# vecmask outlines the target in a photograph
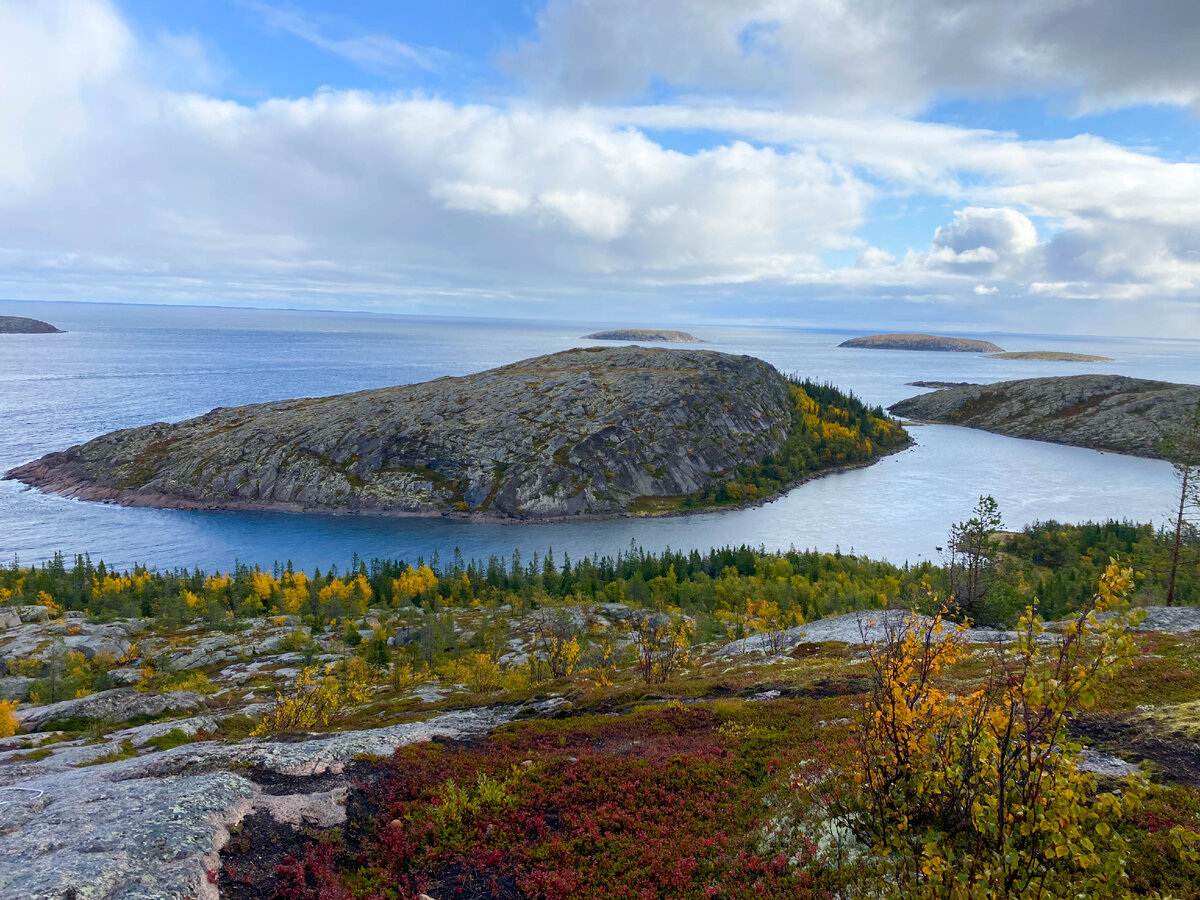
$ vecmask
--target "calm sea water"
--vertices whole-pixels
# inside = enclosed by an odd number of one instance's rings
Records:
[[[266,566],[290,559],[299,567],[344,565],[353,554],[410,559],[460,551],[468,558],[523,553],[613,554],[635,542],[649,550],[707,548],[728,544],[851,550],[899,562],[932,557],[952,523],[966,518],[979,494],[994,494],[1009,528],[1052,517],[1064,521],[1113,518],[1162,521],[1171,505],[1175,482],[1167,463],[996,436],[947,425],[914,428],[917,446],[868,468],[818,479],[761,508],[667,519],[581,522],[562,525],[474,525],[450,520],[132,509],[42,495],[12,482],[0,482],[0,556],[30,562],[82,551],[122,567],[135,563],[227,569],[237,560]],[[217,406],[336,393],[467,373],[580,344],[592,326],[574,323],[388,316],[343,313],[0,302],[0,313],[40,317],[69,331],[61,336],[0,336],[0,471],[114,429],[199,415]],[[1200,342],[988,336],[1007,349],[1063,349],[1116,357],[1119,363],[1068,364],[992,360],[967,354],[837,349],[849,334],[786,328],[693,327],[711,349],[759,356],[786,372],[824,379],[883,406],[920,391],[905,385],[912,380],[988,381],[1056,374],[1109,372],[1200,383]]]

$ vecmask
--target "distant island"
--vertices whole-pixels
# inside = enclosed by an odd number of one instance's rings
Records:
[[[1200,386],[1149,380],[1116,375],[1081,375],[1014,380],[985,385],[957,386],[909,398],[889,407],[892,413],[918,421],[955,424],[1007,435],[1147,457],[1159,457],[1158,444],[1165,430],[1183,421],[1200,400]]]
[[[704,350],[598,346],[537,357],[473,375],[313,399],[301,399],[217,409],[192,420],[124,429],[20,466],[4,476],[47,491],[84,499],[150,507],[242,509],[394,515],[446,514],[492,519],[562,519],[581,515],[660,514],[704,506],[733,505],[763,500],[821,471],[866,463],[909,444],[906,432],[884,413],[826,385],[790,380],[762,360]]]
[[[990,353],[1002,352],[1002,348],[990,342],[981,340],[925,334],[897,333],[899,334],[882,334],[853,338],[843,342],[838,346],[848,348],[908,350]]]
[[[921,381],[907,382],[907,386],[912,386],[924,388],[941,389],[965,386],[975,384],[975,382]]]
[[[18,316],[0,316],[0,334],[37,334],[66,333],[46,322],[30,318]]]
[[[1075,362],[1116,362],[1117,360],[1106,356],[1056,351],[1012,351],[987,354],[989,358],[995,359]]]
[[[593,340],[632,341],[647,341],[681,343],[699,343],[703,341],[687,332],[674,330],[652,329],[622,329],[602,331],[586,335],[582,339]]]

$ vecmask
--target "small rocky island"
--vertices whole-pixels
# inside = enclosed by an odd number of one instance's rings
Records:
[[[588,340],[666,342],[673,343],[702,343],[702,340],[687,332],[675,330],[653,329],[621,329],[602,331],[586,335],[583,339]]]
[[[908,443],[900,426],[830,388],[830,398],[814,400],[763,360],[708,351],[623,347],[577,349],[535,358],[472,375],[322,398],[290,400],[214,410],[196,419],[124,429],[20,466],[5,476],[47,491],[84,499],[150,507],[243,509],[395,515],[446,514],[498,519],[558,519],[584,514],[621,514],[650,498],[684,498],[702,491],[717,504],[755,499],[764,483],[772,493],[819,469],[867,461]],[[770,461],[772,480],[747,486],[734,483],[752,466]],[[784,477],[780,468],[784,458],[800,460]],[[837,403],[826,419],[824,402]],[[812,439],[797,443],[812,428]]]
[[[914,350],[954,352],[995,353],[1002,352],[1002,348],[990,342],[982,340],[925,334],[907,333],[873,335],[853,338],[841,343],[838,347],[868,349]]]
[[[52,334],[65,333],[60,329],[46,322],[27,317],[0,315],[0,334]]]
[[[961,425],[1006,435],[1148,457],[1158,457],[1158,442],[1166,431],[1184,421],[1200,400],[1200,386],[1164,382],[1113,375],[1080,375],[1016,380],[986,385],[964,385],[940,390],[901,401],[889,408],[892,413],[919,421]]]
[[[1059,351],[1012,351],[987,354],[990,359],[1046,361],[1057,362],[1116,362],[1117,360],[1106,356]]]

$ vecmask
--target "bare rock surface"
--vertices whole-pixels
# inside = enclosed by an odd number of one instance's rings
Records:
[[[999,353],[1003,349],[991,342],[983,340],[916,333],[892,333],[858,337],[842,342],[838,347],[872,349],[914,350],[954,352]]]
[[[749,654],[773,654],[786,653],[802,643],[839,642],[855,645],[868,645],[883,642],[890,631],[902,627],[909,612],[901,608],[858,611],[817,620],[811,623],[772,633],[759,633],[727,643],[714,652],[715,657],[734,657]],[[1146,607],[1141,611],[1146,614],[1138,630],[1172,633],[1183,633],[1200,630],[1200,607]],[[973,627],[963,630],[963,641],[973,644],[990,644],[1014,640],[1017,633],[1001,629]],[[1054,623],[1049,623],[1044,639],[1054,640]],[[917,620],[924,625],[930,619],[920,615]]]
[[[1139,379],[1115,375],[1080,375],[1017,380],[985,385],[967,385],[945,389],[907,399],[890,407],[891,413],[921,421],[961,425],[1006,435],[1149,457],[1158,457],[1157,444],[1165,432],[1182,423],[1200,400],[1200,386]]]
[[[780,448],[792,423],[786,380],[766,362],[750,357],[687,349],[604,347],[566,351],[463,377],[341,395],[216,409],[196,419],[121,430],[15,468],[5,476],[45,490],[80,498],[154,507],[257,509],[385,514],[458,513],[500,518],[547,518],[624,512],[639,497],[686,495],[728,477],[739,464],[753,464]]]
[[[461,738],[484,733],[515,718],[517,707],[448,712],[423,722],[323,736],[292,743],[252,740],[236,744],[198,743],[132,759],[19,777],[0,788],[0,900],[217,900],[220,886],[209,876],[219,869],[218,852],[227,840],[229,828],[257,810],[288,824],[332,825],[342,820],[348,784],[325,781],[315,791],[310,776],[339,774],[359,754],[386,756],[400,746],[437,737]],[[254,779],[262,771],[296,778],[271,778],[269,790]]]

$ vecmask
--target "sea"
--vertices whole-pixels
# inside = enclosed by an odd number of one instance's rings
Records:
[[[457,551],[466,559],[554,554],[556,558],[614,554],[631,549],[701,551],[727,545],[864,554],[900,563],[936,559],[952,524],[967,518],[980,495],[994,495],[1009,530],[1051,519],[1066,522],[1113,519],[1164,522],[1178,493],[1173,472],[1166,462],[1006,437],[954,426],[927,425],[911,428],[916,445],[866,468],[820,477],[760,507],[657,519],[614,519],[551,524],[475,524],[453,519],[247,512],[155,510],[86,502],[43,494],[11,481],[0,482],[0,561],[28,563],[85,553],[112,566],[229,570],[236,564],[328,569],[360,559],[447,560]],[[65,335],[0,335],[0,471],[112,430],[197,416],[215,407],[332,394],[470,373],[533,356],[596,343],[580,337],[612,323],[410,316],[339,312],[137,305],[0,301],[0,314],[33,316],[66,330]],[[884,406],[922,391],[907,384],[916,380],[991,382],[1017,378],[1103,372],[1200,384],[1200,341],[991,334],[982,336],[1010,350],[1063,350],[1114,357],[1113,363],[1064,363],[994,360],[976,354],[842,349],[839,342],[861,333],[784,326],[756,327],[672,324],[708,341],[703,348],[763,358],[782,371],[823,380]]]

